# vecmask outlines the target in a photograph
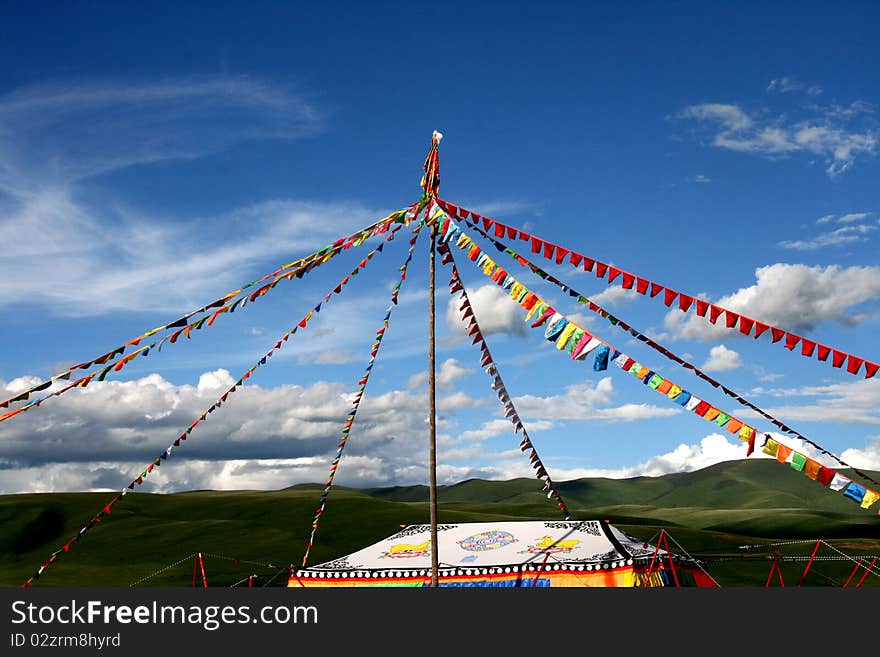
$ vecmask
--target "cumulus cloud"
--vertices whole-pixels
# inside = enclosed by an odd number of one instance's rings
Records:
[[[701,369],[707,372],[722,372],[737,369],[743,364],[739,353],[722,345],[718,345],[711,348],[709,357],[701,367]]]
[[[439,388],[444,389],[449,389],[453,387],[454,382],[460,378],[468,376],[474,373],[475,369],[463,367],[456,358],[449,358],[442,363],[436,375],[436,383]],[[408,381],[408,388],[414,389],[426,384],[428,380],[428,372],[420,372],[411,376]]]
[[[878,139],[868,128],[862,131],[849,129],[848,122],[855,114],[848,115],[822,110],[818,115],[794,122],[789,122],[786,116],[771,118],[750,115],[736,104],[707,103],[685,107],[678,116],[712,127],[712,145],[723,149],[772,157],[777,157],[798,153],[806,153],[823,157],[826,162],[826,172],[833,177],[849,169],[854,163],[857,156],[867,156],[876,154]]]
[[[95,464],[124,462],[133,465],[127,472],[136,472],[159,454],[233,382],[229,373],[223,369],[201,375],[198,385],[175,385],[156,374],[130,381],[94,382],[87,388],[73,390],[45,405],[0,425],[0,450],[3,472],[3,492],[11,492],[7,487],[13,472],[63,463],[71,470],[93,471],[93,479],[107,471]],[[317,382],[309,386],[286,385],[268,389],[253,385],[241,387],[189,436],[167,464],[169,473],[180,456],[182,460],[210,461],[312,459],[328,464],[351,406],[353,392],[338,383]],[[386,453],[403,462],[420,453],[427,433],[425,395],[394,390],[364,397],[347,452],[353,456]],[[439,402],[444,412],[480,403],[458,393]],[[113,486],[128,482],[116,480]],[[447,421],[441,418],[441,430]]]
[[[861,469],[865,469],[880,470],[880,436],[873,436],[866,441],[867,443],[864,449],[856,448],[850,448],[843,451],[840,458],[855,467]]]
[[[756,269],[756,283],[719,298],[715,303],[729,309],[793,331],[810,332],[819,322],[832,321],[845,325],[855,325],[863,321],[864,315],[856,311],[859,305],[880,300],[880,267],[867,266],[859,267],[821,266],[778,263]],[[676,337],[713,341],[735,337],[740,333],[712,325],[704,318],[674,310],[667,314],[664,321],[666,328]]]
[[[526,335],[526,326],[522,319],[521,309],[498,286],[487,284],[473,290],[469,290],[468,295],[480,326],[484,335],[503,333],[518,335]],[[462,336],[466,333],[465,326],[461,320],[461,299],[456,295],[449,300],[446,315],[447,326],[455,334]]]
[[[608,407],[613,398],[614,388],[610,377],[605,377],[595,384],[589,382],[568,386],[563,394],[544,397],[528,395],[513,398],[516,406],[522,418],[556,420],[598,420],[611,423],[626,422],[649,418],[670,416],[679,413],[679,409],[668,407],[659,407],[646,404],[625,404],[614,407]]]
[[[615,285],[607,288],[599,293],[589,297],[593,302],[600,305],[617,306],[625,304],[630,302],[638,297],[637,291],[630,289],[626,289],[619,285]]]

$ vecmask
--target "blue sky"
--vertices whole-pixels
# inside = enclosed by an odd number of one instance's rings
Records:
[[[7,3],[0,24],[0,386],[7,394],[107,350],[418,199],[421,168],[432,130],[441,130],[441,197],[650,279],[876,361],[880,270],[875,257],[880,221],[880,98],[876,84],[880,52],[873,30],[880,10],[868,4],[779,3],[718,8],[701,3],[585,5],[578,3],[412,5],[241,3],[210,14],[197,7],[52,8]],[[133,362],[119,374],[0,424],[0,492],[120,488],[156,456],[364,256],[347,252],[302,281],[287,284],[190,340]],[[406,248],[400,237],[218,413],[213,414],[145,487],[163,491],[197,488],[272,488],[323,479]],[[744,446],[614,369],[599,373],[561,357],[523,323],[520,310],[460,258],[460,267],[504,379],[553,478],[656,475],[744,457]],[[880,468],[880,386],[769,344],[726,332],[562,266],[551,271],[855,466]],[[427,246],[420,243],[336,482],[353,486],[425,483]],[[440,479],[529,477],[530,470],[479,366],[478,352],[457,332],[442,271],[439,277]],[[575,305],[565,305],[599,335],[694,393],[765,431],[773,429],[694,377]],[[540,285],[561,306],[568,300]]]

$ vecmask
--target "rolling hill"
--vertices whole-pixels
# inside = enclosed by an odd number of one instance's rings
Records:
[[[664,526],[686,551],[705,560],[710,571],[722,585],[763,585],[769,566],[768,549],[744,551],[739,546],[797,539],[825,539],[848,554],[880,554],[880,516],[772,461],[730,461],[695,472],[620,480],[584,479],[560,483],[559,488],[576,518],[605,518],[636,537],[649,541]],[[163,495],[139,493],[131,495],[43,575],[38,585],[65,586],[190,585],[193,553],[204,552],[210,585],[232,585],[255,573],[260,586],[289,563],[299,563],[321,487],[314,485],[299,485],[279,491],[198,491]],[[0,496],[0,586],[18,586],[109,499],[106,493],[25,494]],[[364,489],[335,488],[320,527],[310,563],[326,561],[383,538],[405,524],[428,522],[426,486]],[[556,518],[557,510],[546,501],[534,479],[503,481],[469,480],[438,490],[441,522]],[[842,583],[854,565],[847,560],[817,562],[807,583],[813,585]],[[785,563],[785,579],[796,581],[804,565],[800,561]],[[813,544],[803,543],[787,547],[789,555],[809,553]],[[869,577],[864,585],[880,585],[880,577]],[[271,584],[281,584],[287,579],[282,572]]]

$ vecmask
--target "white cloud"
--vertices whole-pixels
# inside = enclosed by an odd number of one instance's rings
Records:
[[[880,424],[880,380],[871,378],[847,383],[840,383],[821,386],[806,386],[798,388],[780,388],[761,391],[767,396],[785,399],[789,402],[798,397],[814,397],[813,403],[799,404],[790,403],[785,406],[768,409],[772,414],[790,421],[838,422],[844,424],[865,424],[876,425]]]
[[[0,162],[0,189],[17,196],[25,192],[39,192],[44,187],[55,187],[124,167],[170,159],[191,159],[247,139],[292,139],[316,132],[322,123],[319,113],[299,96],[265,82],[242,77],[206,76],[137,83],[111,82],[47,83],[22,87],[0,96]]]
[[[462,391],[458,391],[437,399],[437,409],[440,411],[452,411],[467,408],[473,408],[483,406],[487,404],[488,399],[474,399]]]
[[[613,397],[614,389],[611,377],[604,377],[597,383],[588,382],[567,387],[564,394],[544,397],[526,395],[514,398],[515,405],[522,418],[537,418],[551,420],[597,420],[611,423],[624,422],[675,415],[681,410],[673,407],[659,407],[646,404],[626,404],[615,407],[608,407]]]
[[[779,245],[784,248],[806,251],[816,250],[827,246],[839,246],[866,241],[868,234],[876,230],[876,226],[860,224],[861,225],[847,225],[829,232],[821,233],[808,239],[780,241]],[[845,215],[848,217],[857,215]]]
[[[707,372],[719,372],[730,371],[741,367],[742,361],[739,353],[728,348],[723,345],[718,345],[710,348],[710,356],[700,368]]]
[[[17,277],[0,280],[0,305],[24,302],[45,304],[56,313],[72,316],[93,315],[115,310],[135,309],[143,311],[181,312],[205,303],[253,278],[258,265],[270,271],[290,258],[290,253],[304,255],[347,231],[356,229],[383,216],[383,212],[347,203],[336,204],[289,201],[267,201],[223,215],[195,221],[157,221],[144,217],[128,217],[109,229],[110,217],[89,213],[72,200],[69,193],[51,195],[44,192],[34,203],[28,202],[16,210],[0,215],[0,232],[6,236],[9,249],[3,254],[4,267],[17,272]],[[205,227],[220,224],[231,228],[223,241],[218,241]],[[46,258],[57,259],[65,264],[51,268],[42,264]]]
[[[437,375],[437,385],[442,388],[451,388],[457,379],[473,374],[475,370],[461,366],[458,360],[454,358],[449,358],[442,363],[440,370]]]
[[[555,481],[562,481],[588,477],[599,477],[615,479],[623,479],[637,477],[655,477],[677,472],[689,472],[705,468],[721,462],[745,459],[747,444],[717,433],[703,437],[698,444],[681,443],[673,450],[654,456],[634,465],[625,465],[615,468],[593,468],[573,467],[563,464],[554,464],[551,459],[544,458],[544,462]],[[509,479],[515,477],[534,476],[526,464],[522,464],[516,451],[512,451],[503,467],[495,467],[490,478],[497,479]],[[749,459],[770,458],[757,450]],[[497,458],[492,461],[497,464],[501,459]],[[803,448],[801,453],[808,453]],[[792,443],[783,439],[788,444]]]
[[[701,174],[697,174],[692,178],[692,182],[702,184],[709,183],[713,180],[711,178],[705,175]]]
[[[503,333],[522,335],[526,335],[526,325],[523,320],[523,314],[521,308],[514,302],[497,285],[487,284],[475,289],[469,289],[468,295],[476,317],[484,335]],[[447,325],[452,332],[460,336],[466,335],[465,325],[461,320],[462,313],[460,307],[462,302],[458,295],[454,295],[448,302],[446,317]]]
[[[870,213],[861,212],[859,213],[850,213],[842,215],[838,220],[839,223],[850,223],[860,221],[868,217]]]
[[[801,332],[809,332],[821,321],[833,321],[846,325],[856,325],[864,319],[864,315],[852,312],[861,304],[880,300],[880,267],[807,266],[800,264],[777,263],[756,269],[756,283],[716,300],[718,305],[780,327]],[[673,310],[666,315],[664,323],[667,329],[677,337],[713,341],[738,336],[738,332],[723,328],[723,317],[718,320],[719,326],[712,326],[707,319]]]
[[[771,79],[766,91],[782,93],[789,93],[802,91],[810,95],[815,96],[819,95],[823,92],[822,87],[815,85],[808,85],[797,79],[790,77],[780,77],[782,78]]]
[[[357,361],[358,359],[354,354],[346,350],[338,349],[329,349],[302,353],[297,356],[297,363],[302,364],[339,365],[349,364]]]
[[[816,224],[821,225],[827,224],[832,222],[835,218],[835,214],[828,214],[824,215],[816,220]]]
[[[627,289],[616,285],[609,287],[597,294],[589,297],[593,302],[599,305],[619,306],[630,302],[638,297],[637,292],[633,289]]]
[[[84,389],[75,389],[0,426],[0,462],[4,474],[0,492],[14,492],[11,481],[24,481],[14,473],[60,465],[72,472],[82,470],[91,482],[87,487],[120,488],[157,456],[233,383],[229,371],[219,370],[202,374],[197,385],[175,385],[156,374],[130,381],[94,382]],[[239,388],[188,437],[159,470],[169,476],[166,490],[187,488],[187,478],[177,479],[176,468],[186,474],[189,460],[215,464],[213,468],[219,471],[230,461],[279,461],[312,459],[328,468],[345,419],[351,407],[352,391],[337,383],[317,382],[309,386],[285,385],[271,388],[249,385]],[[364,396],[346,453],[354,457],[370,457],[380,453],[390,469],[421,457],[427,434],[425,395],[393,391]],[[458,393],[438,401],[443,412],[483,403]],[[119,468],[107,470],[100,463],[125,463],[127,475],[119,477]],[[295,471],[284,485],[296,482]],[[441,430],[449,421],[439,418]],[[207,470],[199,481],[204,484]]]
[[[452,388],[455,381],[460,378],[473,374],[476,370],[469,368],[463,367],[457,359],[453,358],[449,358],[442,363],[439,370],[436,375],[436,382],[438,387],[442,389],[448,389]],[[428,380],[428,372],[420,372],[411,376],[408,381],[407,386],[410,389],[414,389],[426,384]]]
[[[841,455],[841,459],[854,467],[861,469],[865,469],[880,470],[880,436],[875,436],[868,439],[865,449],[853,448],[845,449]]]
[[[3,239],[2,267],[17,274],[0,282],[0,306],[23,302],[42,304],[57,314],[80,316],[130,309],[170,312],[184,311],[205,302],[290,259],[290,254],[306,253],[349,229],[359,227],[383,215],[351,203],[316,203],[275,200],[264,201],[217,216],[189,217],[157,215],[134,208],[106,192],[97,176],[136,165],[205,156],[239,142],[256,139],[290,140],[314,133],[322,126],[319,114],[298,95],[255,79],[216,76],[143,83],[115,83],[47,84],[25,87],[0,96],[0,228]]]
[[[857,155],[874,155],[878,142],[876,136],[868,130],[861,132],[850,130],[845,123],[849,118],[823,111],[821,116],[808,118],[797,122],[789,122],[785,116],[772,119],[751,116],[740,107],[732,104],[708,103],[687,107],[679,113],[680,117],[716,126],[711,142],[714,146],[740,152],[771,156],[781,156],[798,152],[813,154],[825,158],[828,175],[833,177],[850,168],[854,163]]]
[[[464,441],[473,440],[482,441],[495,436],[515,433],[514,427],[510,420],[506,419],[497,419],[486,422],[478,429],[465,431],[460,434],[459,438]],[[554,426],[553,422],[544,420],[529,421],[525,426],[527,431],[531,434],[541,431],[552,429]]]

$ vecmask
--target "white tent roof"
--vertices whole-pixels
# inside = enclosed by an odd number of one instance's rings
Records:
[[[543,562],[546,558],[552,563],[605,564],[623,565],[632,559],[649,558],[654,554],[655,548],[620,531],[608,523],[599,521],[512,521],[451,524],[438,525],[439,560],[441,567],[509,566]],[[409,525],[390,537],[341,558],[307,568],[312,571],[347,570],[422,569],[431,568],[430,543],[430,525]]]

